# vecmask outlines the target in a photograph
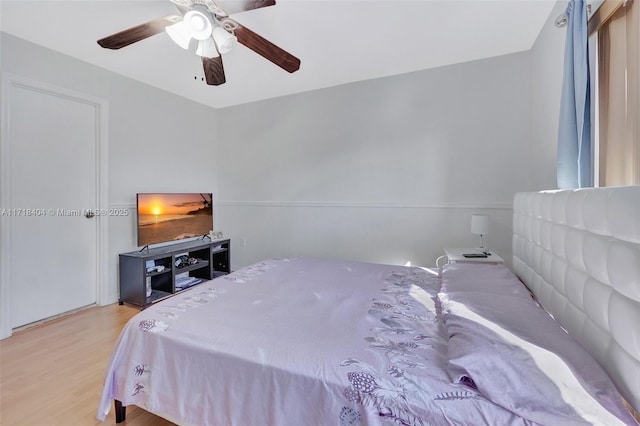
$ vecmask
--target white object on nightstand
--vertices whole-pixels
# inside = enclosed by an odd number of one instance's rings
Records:
[[[480,235],[481,243],[480,248],[484,250],[484,240],[483,236],[489,233],[489,215],[473,214],[471,220],[471,233],[478,235]]]
[[[486,257],[464,257],[464,254],[482,254],[484,250],[476,248],[443,248],[444,251],[449,263],[471,262],[474,263],[489,263],[495,264],[505,262],[502,258],[490,250],[485,250],[485,252],[490,254]]]

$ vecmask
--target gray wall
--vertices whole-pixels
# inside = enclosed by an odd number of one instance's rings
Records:
[[[567,1],[561,0],[556,5],[550,14],[543,28],[530,52],[531,62],[531,116],[532,132],[531,165],[532,187],[537,190],[556,188],[557,184],[556,176],[557,140],[560,106],[560,94],[562,85],[564,52],[566,33],[566,28],[555,28],[555,19],[566,9]]]
[[[487,243],[509,261],[511,249],[511,200],[516,191],[555,188],[555,145],[565,31],[554,28],[553,20],[564,8],[563,1],[552,12],[532,51],[342,86],[219,110],[211,109],[2,33],[0,70],[106,99],[109,103],[109,205],[131,209],[131,217],[110,219],[109,247],[110,295],[117,296],[117,254],[136,248],[134,208],[137,191],[214,191],[216,204],[215,226],[233,239],[233,268],[269,257],[298,254],[400,264],[433,265],[443,246],[476,246],[480,240],[469,232],[471,213],[489,213],[493,227]]]
[[[135,249],[136,244],[135,194],[139,192],[182,192],[217,191],[217,136],[218,128],[216,111],[210,108],[118,75],[1,32],[1,71],[2,71],[105,99],[109,105],[109,142],[109,206],[130,208],[129,217],[111,217],[109,224],[109,251],[108,255],[109,293],[113,301],[117,300],[117,254]],[[64,141],[52,139],[51,143],[64,143]],[[51,277],[54,281],[65,277]],[[56,177],[42,176],[48,179]]]
[[[511,255],[511,203],[514,192],[530,189],[530,110],[531,98],[529,53],[520,53],[495,58],[347,85],[228,108],[220,110],[220,162],[217,212],[221,229],[234,239],[233,258],[235,265],[240,266],[271,256],[308,255],[354,259],[374,262],[433,265],[444,246],[479,246],[479,239],[470,233],[470,214],[481,212],[491,215],[493,227],[488,244],[508,260]]]

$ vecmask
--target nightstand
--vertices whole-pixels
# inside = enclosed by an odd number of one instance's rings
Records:
[[[482,254],[482,250],[478,248],[443,248],[444,251],[449,263],[459,263],[463,262],[472,263],[483,263],[496,264],[505,262],[502,258],[490,250],[486,250],[486,252],[491,253],[486,257],[464,257],[464,254]]]

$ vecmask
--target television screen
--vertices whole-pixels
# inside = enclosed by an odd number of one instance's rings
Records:
[[[213,228],[212,193],[138,193],[137,198],[137,212],[138,246],[142,246],[200,236],[208,234]]]

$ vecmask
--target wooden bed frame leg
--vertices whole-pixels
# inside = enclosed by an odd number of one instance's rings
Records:
[[[125,421],[126,415],[126,406],[123,406],[121,401],[114,399],[114,407],[115,411],[116,423],[121,423]]]

